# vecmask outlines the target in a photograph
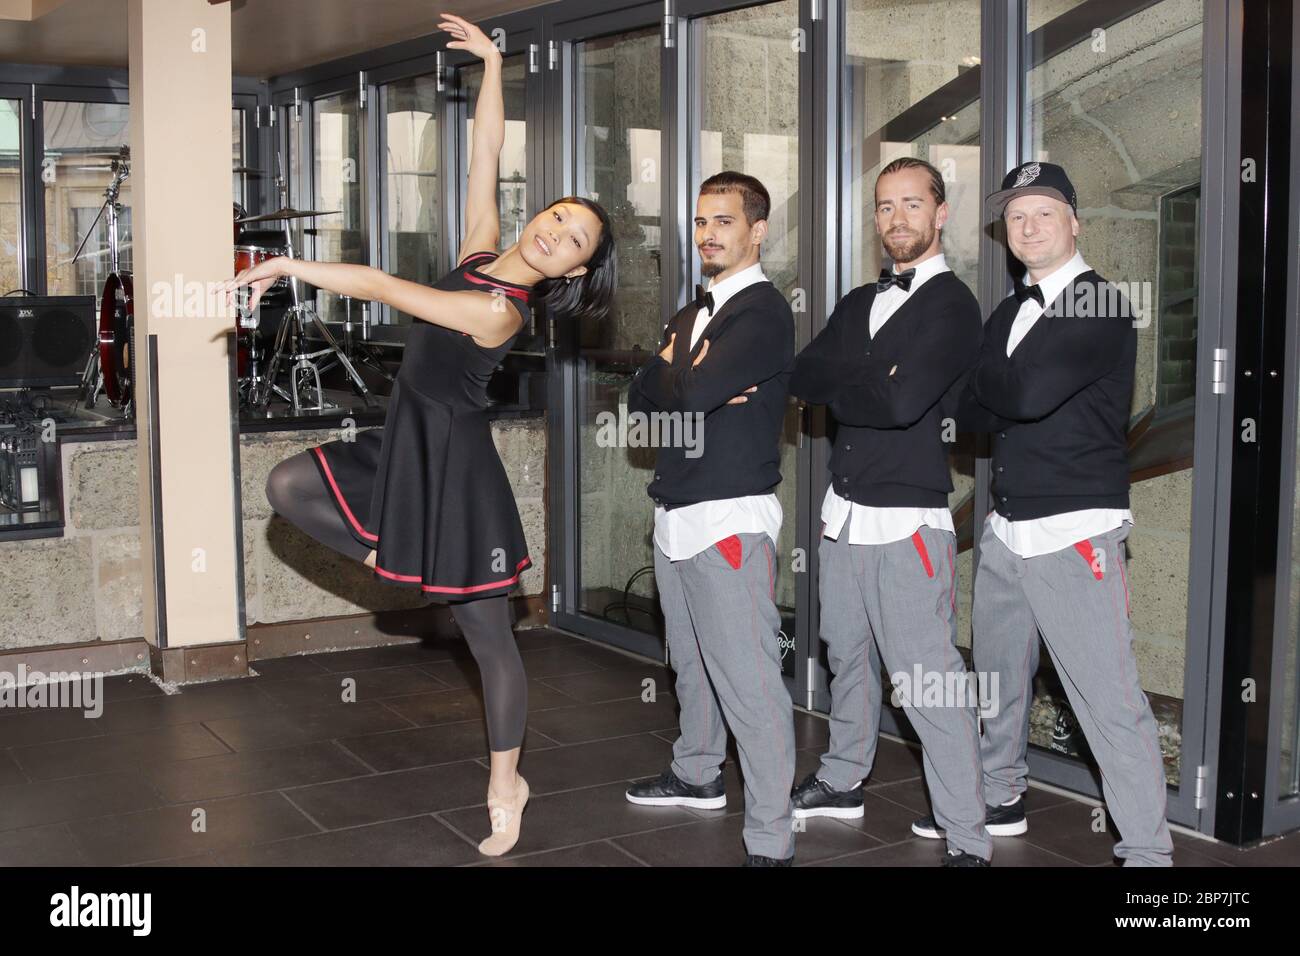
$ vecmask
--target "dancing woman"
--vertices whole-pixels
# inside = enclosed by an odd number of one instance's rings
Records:
[[[487,803],[493,831],[478,847],[484,855],[501,855],[515,845],[529,789],[517,766],[526,723],[526,677],[511,627],[507,595],[530,560],[513,493],[491,437],[486,395],[488,381],[529,316],[535,297],[560,316],[597,319],[608,311],[617,280],[611,219],[600,205],[578,196],[558,199],[529,222],[516,242],[498,255],[497,169],[505,132],[500,53],[479,28],[457,16],[444,14],[438,27],[453,37],[447,48],[467,50],[485,63],[477,104],[465,213],[466,233],[455,269],[429,288],[366,266],[275,258],[244,271],[226,284],[226,291],[251,286],[251,309],[275,279],[285,275],[340,295],[383,302],[414,317],[383,426],[297,454],[275,465],[267,479],[267,496],[275,511],[321,542],[368,565],[381,581],[420,589],[427,602],[448,603],[481,673],[491,764]]]

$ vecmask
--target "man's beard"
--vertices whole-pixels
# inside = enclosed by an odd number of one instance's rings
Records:
[[[896,262],[906,263],[914,260],[922,254],[932,243],[934,236],[933,230],[927,230],[913,238],[909,236],[894,238],[887,235],[883,243],[892,260]]]
[[[713,278],[719,274],[727,268],[726,264],[719,262],[716,259],[712,261],[702,261],[701,266],[701,273],[704,278]]]

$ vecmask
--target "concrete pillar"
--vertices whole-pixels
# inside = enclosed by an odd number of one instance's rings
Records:
[[[232,274],[231,123],[231,6],[199,0],[128,0],[131,172],[134,230],[135,343],[131,360],[136,413],[145,636],[157,648],[179,648],[241,640],[242,534],[237,508],[237,458],[232,455],[230,381],[227,337],[234,321],[209,288]],[[150,367],[150,338],[156,343],[156,375]]]

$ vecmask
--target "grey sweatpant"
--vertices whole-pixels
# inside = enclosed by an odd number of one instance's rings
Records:
[[[966,685],[967,671],[955,644],[957,626],[955,604],[955,535],[923,525],[913,537],[885,544],[849,545],[847,522],[838,539],[819,539],[821,636],[828,646],[832,703],[829,749],[817,775],[837,790],[848,790],[869,776],[874,758],[882,703],[881,659],[891,676],[902,675],[910,692],[901,702],[922,745],[924,771],[937,823],[945,830],[949,849],[991,859],[992,841],[984,827],[985,812],[980,770],[974,683],[969,696],[925,695],[923,685],[937,681],[956,690]]]
[[[1154,716],[1139,681],[1128,609],[1124,542],[1130,530],[1129,524],[1058,551],[1024,559],[1009,550],[986,523],[973,587],[973,661],[978,672],[999,673],[999,710],[983,720],[982,755],[985,794],[990,805],[1007,802],[1026,789],[1028,721],[1041,632],[1074,713],[1100,769],[1106,806],[1121,836],[1114,853],[1128,865],[1171,866],[1172,843],[1166,819],[1166,785]]]
[[[734,557],[738,540],[740,567],[734,568],[717,544],[687,559],[673,562],[656,546],[655,570],[680,711],[681,734],[674,745],[673,771],[685,782],[698,786],[715,778],[725,757],[727,725],[735,736],[745,785],[744,842],[748,853],[781,859],[794,855],[791,791],[795,766],[793,705],[781,675],[778,636],[781,621],[773,598],[778,564],[774,543],[765,532],[733,535],[728,550]]]

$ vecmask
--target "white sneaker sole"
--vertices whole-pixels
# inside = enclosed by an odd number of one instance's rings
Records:
[[[1028,830],[1027,819],[1014,823],[1008,824],[986,825],[986,829],[990,836],[1002,836],[1006,837],[1023,835]],[[911,831],[918,836],[929,839],[944,839],[944,831],[922,827],[914,823],[911,827]]]
[[[1014,823],[991,825],[986,825],[986,829],[991,836],[1015,836],[1022,835],[1028,831],[1027,818]]]
[[[637,797],[625,793],[626,800],[631,803],[644,806],[682,806],[700,809],[726,809],[726,795],[710,798],[672,797]]]
[[[864,817],[864,806],[846,808],[814,808],[810,809],[800,808],[794,809],[793,816],[797,819],[804,819],[816,817],[828,817],[840,819],[858,819]]]

